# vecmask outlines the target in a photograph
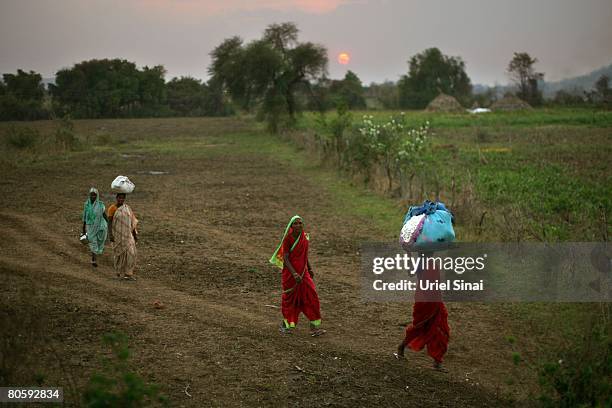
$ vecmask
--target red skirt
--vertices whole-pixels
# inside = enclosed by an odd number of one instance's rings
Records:
[[[436,362],[441,362],[447,350],[450,336],[450,329],[448,323],[448,312],[443,302],[416,302],[413,307],[413,323],[406,327],[405,334],[404,345],[415,351],[420,351],[427,345],[427,352]]]
[[[282,294],[281,305],[281,310],[284,318],[291,327],[295,326],[298,322],[299,314],[303,313],[309,320],[317,325],[320,323],[321,316],[319,299],[316,290],[315,284],[308,271],[305,271],[301,283],[296,286],[295,281],[288,270],[283,270],[283,288],[293,288],[293,290]]]

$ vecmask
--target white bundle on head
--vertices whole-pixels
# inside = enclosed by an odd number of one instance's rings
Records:
[[[135,187],[134,183],[131,182],[128,177],[119,175],[115,178],[111,184],[111,190],[116,193],[122,193],[127,194],[132,193]]]

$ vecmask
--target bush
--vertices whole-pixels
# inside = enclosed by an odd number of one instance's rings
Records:
[[[147,385],[142,378],[129,370],[128,363],[130,352],[127,345],[128,341],[126,334],[116,332],[104,335],[103,340],[104,344],[110,347],[111,357],[104,360],[104,372],[93,374],[83,395],[86,406],[95,408],[116,407],[122,407],[126,408],[156,406],[154,405],[168,406],[168,401],[166,397],[160,394],[157,386],[153,384]]]
[[[577,341],[575,347],[562,353],[558,360],[546,363],[541,367],[539,379],[542,392],[539,399],[545,407],[607,407],[612,405],[612,345],[611,328],[606,316],[601,316],[584,338]]]
[[[317,120],[317,128],[320,130],[326,144],[327,153],[333,152],[338,165],[342,166],[347,163],[343,163],[343,153],[346,148],[345,139],[345,132],[352,126],[352,115],[344,105],[338,106],[336,115],[327,120],[325,115],[320,115]]]
[[[388,191],[392,190],[394,179],[398,176],[402,180],[408,174],[414,174],[421,161],[421,155],[426,141],[429,136],[429,121],[418,128],[409,128],[404,113],[398,116],[392,117],[386,122],[375,122],[373,116],[365,115],[361,123],[358,127],[358,132],[364,140],[360,148],[369,151],[368,157],[372,158],[375,164],[382,165],[387,177]]]
[[[6,139],[6,144],[10,147],[22,150],[32,148],[38,142],[39,138],[39,134],[37,130],[32,128],[26,127],[21,127],[11,126],[8,131]]]
[[[81,145],[80,141],[74,131],[74,126],[72,122],[68,116],[59,119],[59,125],[56,131],[55,136],[55,140],[56,144],[60,149],[72,151],[73,150],[77,150]]]

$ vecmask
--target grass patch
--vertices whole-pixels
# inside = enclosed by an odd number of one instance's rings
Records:
[[[612,111],[595,110],[584,108],[540,108],[528,111],[506,112],[494,112],[482,114],[458,113],[435,113],[423,111],[404,111],[409,125],[417,127],[426,121],[430,121],[432,128],[488,127],[502,126],[507,127],[522,127],[545,126],[573,126],[612,127]],[[371,115],[377,118],[384,118],[401,113],[403,111],[353,111],[353,117],[359,121],[364,114]],[[304,114],[299,122],[299,127],[303,129],[310,129],[314,127],[316,119],[320,114],[308,112]]]

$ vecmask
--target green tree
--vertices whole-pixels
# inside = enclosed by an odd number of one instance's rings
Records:
[[[401,107],[413,109],[422,109],[441,92],[453,96],[466,105],[471,98],[472,88],[471,82],[465,71],[465,64],[460,57],[450,57],[445,55],[437,48],[429,48],[409,59],[409,71],[407,75],[402,76],[398,84],[399,90],[399,102]]]
[[[572,106],[583,105],[585,102],[582,96],[575,92],[570,92],[566,90],[561,89],[555,93],[553,101],[554,104],[564,106]]]
[[[205,85],[206,91],[205,107],[204,111],[206,115],[213,116],[225,116],[234,114],[234,109],[227,96],[220,81],[212,77]]]
[[[106,59],[98,60],[94,59],[76,64],[71,68],[61,70],[57,72],[55,83],[50,89],[59,115],[69,113],[74,117],[88,118],[109,117],[157,116],[166,103],[164,72],[163,66],[147,67],[139,70],[133,62],[120,59]]]
[[[138,103],[139,107],[134,113],[138,116],[159,116],[164,114],[164,110],[167,100],[167,96],[165,78],[166,71],[163,66],[159,65],[151,68],[145,66],[142,70],[138,72],[138,80],[139,84],[138,91]]]
[[[606,75],[604,74],[600,76],[600,78],[596,81],[595,85],[595,89],[600,96],[604,97],[604,98],[610,94],[611,90],[609,84],[610,78]]]
[[[261,39],[245,45],[239,37],[233,37],[224,41],[211,52],[212,63],[208,70],[212,78],[229,93],[234,101],[244,108],[259,107],[261,115],[266,119],[271,130],[276,131],[283,116],[287,116],[291,121],[300,108],[296,100],[296,93],[303,87],[310,87],[310,82],[319,78],[326,72],[327,58],[325,47],[308,42],[304,43],[298,42],[298,28],[292,23],[268,25]]]
[[[208,69],[211,78],[216,84],[220,84],[221,88],[231,94],[233,101],[242,108],[249,111],[251,107],[252,92],[251,91],[252,84],[247,81],[245,66],[246,65],[244,44],[241,38],[236,36],[225,40],[210,53],[212,62]]]
[[[330,93],[332,94],[332,98],[336,106],[344,105],[350,109],[364,109],[366,106],[363,87],[361,81],[356,74],[349,70],[345,75],[344,79],[340,81],[332,81],[330,88]]]
[[[538,86],[538,82],[543,80],[544,74],[540,72],[536,72],[534,66],[538,62],[537,58],[532,58],[527,52],[515,53],[513,58],[508,65],[507,72],[511,80],[517,88],[516,96],[534,106],[541,105],[543,101],[542,93]]]
[[[330,94],[330,88],[332,81],[326,77],[322,77],[315,82],[303,88],[303,99],[307,100],[305,101],[306,109],[313,111],[317,111],[322,113],[330,109],[332,105]]]
[[[28,72],[18,69],[16,74],[7,73],[3,74],[3,80],[0,84],[0,120],[33,120],[47,117],[43,109],[44,88],[41,75],[33,71]]]
[[[374,98],[380,102],[385,109],[399,109],[399,98],[398,87],[393,81],[387,81],[381,84],[371,83],[366,92],[365,91],[366,96]]]
[[[167,85],[167,97],[169,108],[176,114],[182,116],[199,116],[203,115],[206,98],[206,90],[201,81],[191,77],[173,78]]]
[[[612,103],[612,91],[609,85],[610,78],[604,74],[596,81],[595,86],[594,94],[592,99],[598,104],[609,108]]]

